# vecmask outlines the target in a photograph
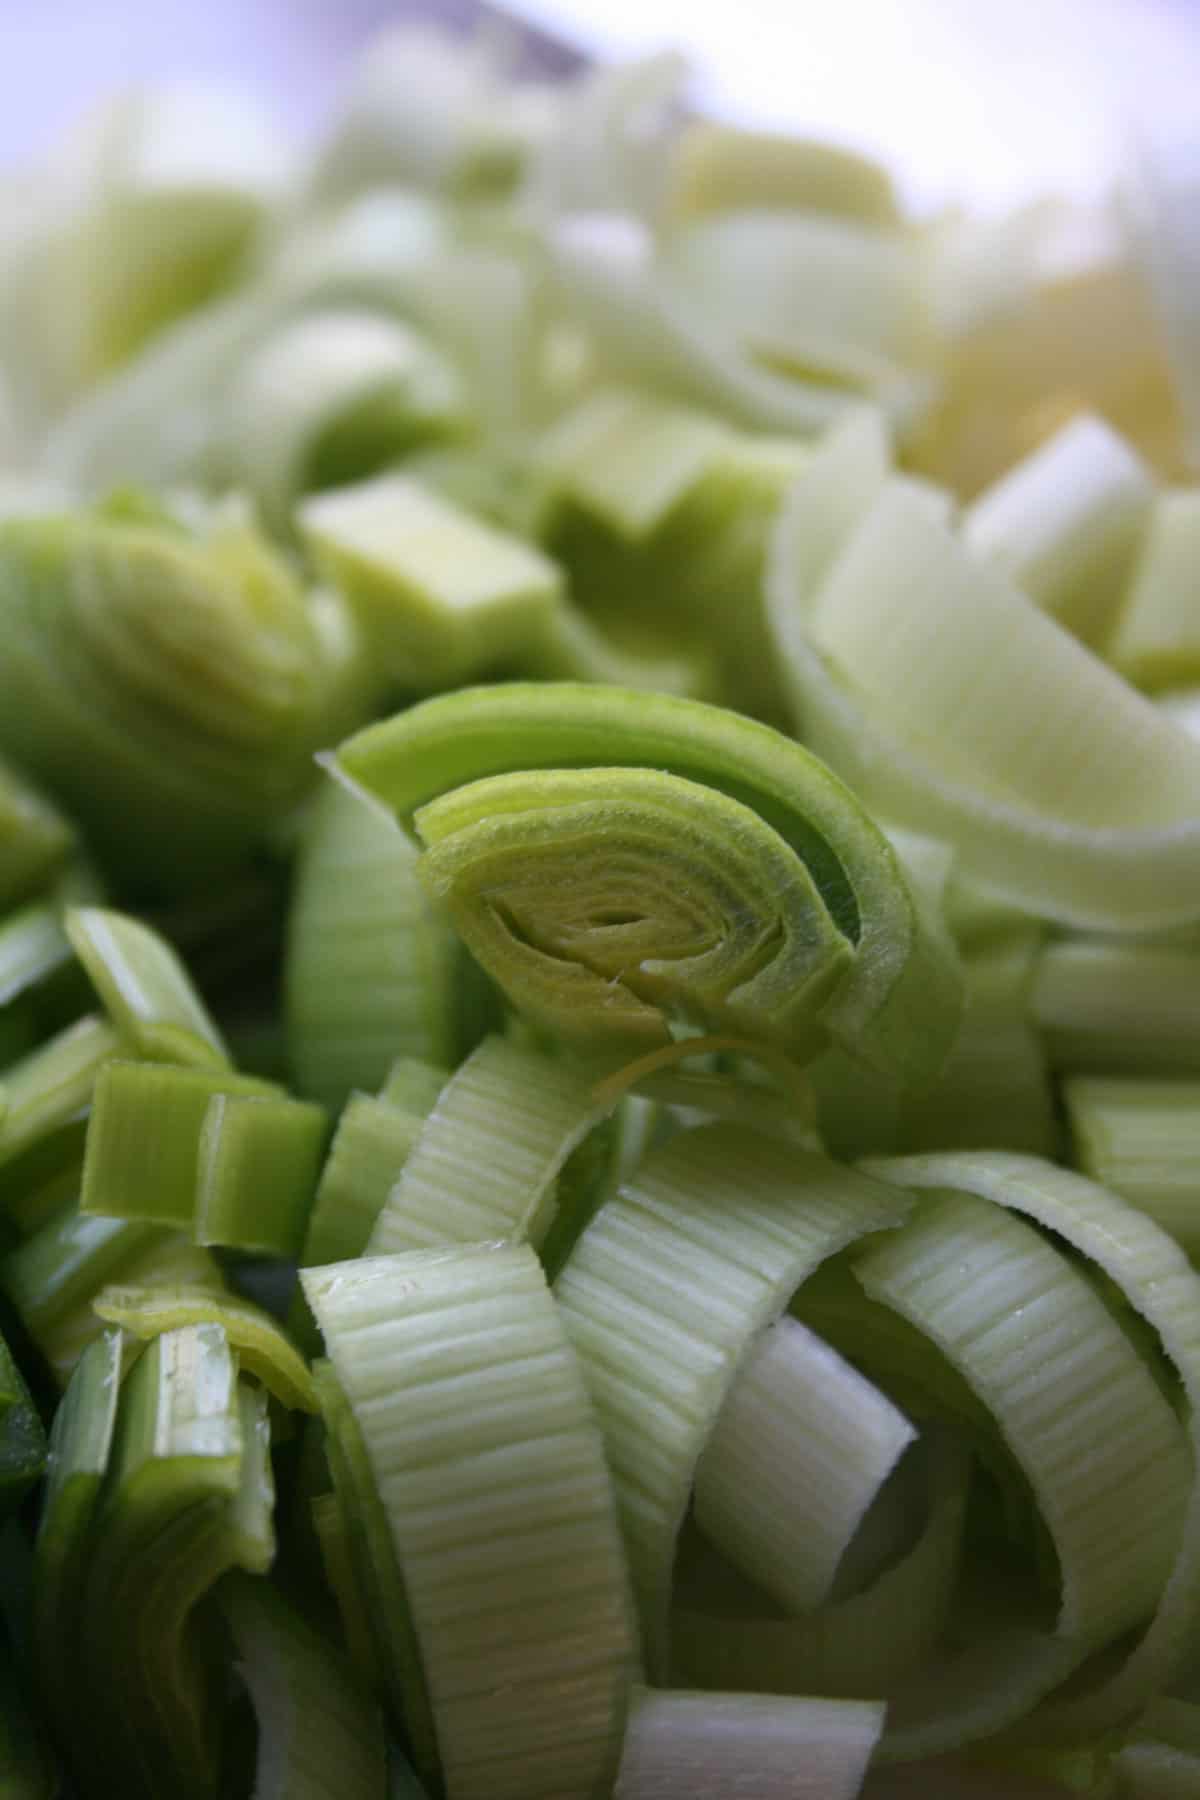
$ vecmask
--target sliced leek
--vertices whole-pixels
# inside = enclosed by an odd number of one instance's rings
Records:
[[[1116,668],[1141,687],[1154,689],[1193,682],[1200,676],[1200,628],[1197,624],[1197,555],[1200,548],[1200,493],[1184,489],[1164,491],[1156,500],[1126,599],[1104,653]]]
[[[201,1128],[192,1231],[196,1242],[283,1257],[296,1257],[303,1243],[329,1133],[329,1117],[322,1106],[288,1097],[217,1092],[209,1100]]]
[[[1155,1220],[1194,1259],[1200,1252],[1200,1188],[1196,1182],[1200,1161],[1200,1081],[1078,1076],[1066,1081],[1063,1091],[1077,1163],[1082,1172]]]
[[[361,1691],[336,1651],[297,1616],[269,1583],[232,1574],[223,1581],[219,1597],[233,1637],[240,1673],[251,1695],[260,1725],[253,1800],[384,1800],[386,1793],[386,1745],[378,1709]]]
[[[363,1255],[380,1214],[423,1129],[423,1116],[388,1103],[385,1099],[355,1092],[344,1107],[316,1191],[300,1261],[308,1267]]]
[[[416,876],[416,853],[387,817],[335,782],[322,786],[305,827],[290,901],[285,966],[284,1010],[289,1058],[300,1093],[339,1107],[353,1089],[377,1089],[397,1056],[408,1055],[448,1063],[459,1049],[459,953],[451,928],[426,898]]]
[[[660,1675],[669,1661],[668,1605],[675,1547],[701,1451],[756,1335],[783,1310],[794,1289],[825,1259],[862,1234],[900,1223],[907,1209],[899,1194],[793,1145],[726,1124],[682,1133],[647,1158],[618,1196],[603,1206],[579,1239],[556,1283],[556,1292],[600,1420],[620,1508],[650,1670]]]
[[[119,1040],[111,1027],[98,1017],[91,1014],[77,1021],[2,1073],[0,1089],[5,1102],[0,1119],[0,1165],[14,1161],[18,1156],[83,1114],[88,1110],[99,1074],[118,1047]]]
[[[959,985],[947,944],[909,886],[893,849],[821,765],[768,729],[695,702],[590,686],[514,684],[432,700],[347,742],[338,753],[339,768],[408,822],[421,809],[423,830],[441,820],[443,860],[461,860],[467,887],[455,918],[470,921],[502,957],[501,983],[551,1008],[577,1035],[582,998],[598,1030],[618,1008],[632,1021],[643,1044],[666,1041],[667,1022],[656,1006],[589,965],[593,954],[611,971],[616,944],[629,936],[642,961],[655,955],[661,913],[664,960],[709,947],[726,986],[739,970],[721,940],[728,933],[717,893],[705,901],[705,936],[679,941],[688,920],[671,890],[662,852],[646,837],[627,854],[615,829],[590,831],[584,806],[581,844],[566,830],[556,849],[553,805],[534,818],[546,844],[548,889],[531,881],[524,917],[505,930],[502,910],[482,893],[491,830],[508,846],[502,859],[518,889],[528,878],[532,845],[521,846],[520,810],[471,824],[469,783],[506,774],[511,782],[488,784],[488,803],[518,806],[546,770],[544,799],[590,780],[603,818],[603,785],[586,767],[601,762],[668,796],[666,816],[689,864],[698,856],[727,884],[737,880],[724,866],[744,828],[758,844],[765,829],[778,835],[772,866],[788,869],[790,903],[803,905],[825,954],[808,967],[843,963],[844,978],[818,1008],[818,1022],[869,1062],[903,1065],[915,1079],[934,1074],[957,1024]],[[803,969],[805,956],[788,950],[775,899],[741,958],[747,1013],[763,1036],[772,1034],[772,1010],[811,1032],[777,963]],[[584,885],[574,906],[563,877],[576,861],[586,847],[599,886],[594,901]],[[714,818],[728,819],[733,842],[703,828],[705,791],[718,795]],[[578,961],[562,962],[561,933],[576,938]],[[676,976],[686,1006],[689,985],[686,954]],[[480,847],[475,872],[466,858],[472,842]],[[465,827],[461,834],[449,830],[457,812]]]
[[[899,823],[945,838],[958,852],[961,868],[1027,909],[1070,922],[1126,931],[1193,919],[1200,766],[1195,746],[1153,707],[1019,594],[1000,573],[974,560],[918,496],[896,481],[871,490],[879,470],[854,453],[867,510],[856,530],[852,513],[815,588],[808,539],[810,519],[826,541],[826,495],[832,469],[823,452],[800,478],[780,523],[768,577],[769,610],[804,738],[872,805]],[[848,454],[841,439],[829,445],[829,459]]]
[[[149,928],[127,915],[96,907],[69,908],[64,921],[66,935],[103,1002],[127,1052],[155,1060],[214,1067],[229,1066],[228,1053],[219,1032],[173,948]]]
[[[801,1613],[826,1601],[843,1556],[869,1506],[916,1433],[900,1411],[883,1394],[798,1321],[785,1317],[772,1326],[746,1356],[726,1397],[695,1468],[694,1517],[709,1539],[787,1611]]]
[[[601,1114],[586,1078],[571,1068],[497,1037],[486,1038],[451,1078],[425,1121],[374,1225],[367,1247],[371,1255],[490,1241],[528,1241],[537,1250],[550,1227],[557,1207],[553,1184],[564,1163]]]
[[[1050,1061],[1056,1068],[1071,1072],[1179,1076],[1200,1073],[1200,1050],[1193,1025],[1200,1000],[1200,956],[1193,950],[1164,946],[1069,938],[1046,945],[1037,961],[1030,997],[1032,1018],[1043,1036]]]
[[[411,1253],[303,1272],[303,1283],[359,1422],[389,1522],[422,1654],[446,1791],[451,1800],[477,1795],[586,1800],[614,1776],[634,1652],[625,1570],[601,1444],[561,1319],[530,1249],[498,1246]],[[504,1683],[495,1686],[494,1656],[504,1657]]]
[[[318,1398],[307,1364],[275,1320],[263,1309],[240,1295],[165,1283],[157,1286],[105,1285],[92,1303],[98,1318],[137,1338],[149,1340],[180,1327],[212,1323],[220,1326],[237,1355],[242,1371],[255,1375],[282,1405],[315,1413]]]

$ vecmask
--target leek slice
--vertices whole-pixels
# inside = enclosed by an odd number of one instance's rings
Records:
[[[374,1225],[367,1247],[371,1255],[478,1242],[527,1241],[539,1249],[557,1211],[553,1184],[565,1162],[600,1115],[590,1085],[580,1073],[499,1037],[488,1037],[449,1080],[426,1120]]]
[[[895,1192],[791,1145],[728,1124],[685,1131],[649,1155],[618,1196],[603,1206],[579,1239],[557,1281],[555,1290],[605,1435],[651,1671],[664,1671],[669,1661],[668,1610],[673,1557],[698,1459],[738,1370],[757,1333],[782,1310],[794,1289],[825,1259],[864,1233],[895,1225],[905,1216],[905,1203]]]
[[[1200,957],[1193,951],[1162,946],[1068,939],[1048,944],[1039,956],[1031,992],[1031,1015],[1043,1036],[1050,1061],[1056,1068],[1089,1073],[1185,1075],[1200,1072],[1200,1051],[1193,1026],[1200,1001]]]
[[[111,1461],[94,1520],[80,1611],[80,1671],[87,1699],[87,1722],[109,1780],[117,1770],[131,1794],[161,1794],[164,1783],[183,1795],[210,1796],[218,1787],[220,1673],[193,1609],[220,1575],[235,1563],[261,1573],[271,1561],[269,1444],[264,1397],[237,1383],[236,1362],[221,1328],[207,1324],[175,1330],[154,1339],[135,1366],[121,1394]]]
[[[820,1013],[822,1025],[864,1059],[904,1070],[915,1080],[933,1076],[957,1027],[960,992],[948,945],[908,884],[894,851],[842,786],[804,752],[768,729],[696,702],[607,688],[513,684],[502,688],[469,690],[422,704],[353,738],[337,754],[344,774],[390,806],[407,825],[419,808],[478,778],[509,772],[565,769],[592,764],[628,768],[648,765],[753,807],[795,859],[794,880],[817,889],[829,918],[856,951],[850,971]],[[516,969],[526,968],[554,995],[556,975],[577,986],[598,981],[572,963],[563,968],[510,935],[509,954]],[[644,865],[656,907],[665,871],[654,870],[647,850]],[[620,866],[620,840],[604,835],[595,848]],[[628,906],[625,887],[620,898],[603,897],[603,905]],[[511,831],[511,822],[501,815],[496,829]]]
[[[357,1257],[365,1251],[376,1223],[424,1125],[421,1115],[398,1108],[384,1099],[355,1092],[343,1110],[319,1182],[310,1217],[301,1260],[306,1267]]]
[[[835,1599],[800,1617],[774,1617],[739,1600],[735,1607],[715,1606],[695,1577],[679,1582],[673,1620],[674,1665],[689,1683],[702,1688],[872,1698],[897,1690],[914,1669],[926,1663],[946,1630],[958,1574],[966,1511],[969,1457],[948,1433],[936,1437],[929,1460],[927,1517],[912,1546],[860,1590]]]
[[[661,208],[670,140],[682,90],[689,71],[683,57],[671,50],[624,63],[587,69],[562,98],[552,126],[530,164],[523,199],[535,214],[581,214],[609,208],[653,221]]]
[[[750,205],[817,210],[879,226],[895,225],[899,215],[891,177],[881,164],[855,152],[821,141],[749,129],[709,120],[689,120],[674,141],[671,162],[670,212],[674,218],[719,213]]]
[[[977,497],[963,516],[963,538],[971,551],[1004,571],[1029,597],[1084,641],[1095,644],[1106,638],[1149,518],[1155,493],[1152,474],[1129,444],[1100,418],[1086,413],[1074,419]]]
[[[373,1635],[367,1607],[359,1586],[342,1505],[336,1493],[326,1492],[314,1496],[310,1504],[312,1527],[317,1541],[326,1582],[334,1596],[343,1637],[351,1664],[366,1683],[377,1684]]]
[[[1200,1165],[1200,1081],[1158,1081],[1130,1078],[1076,1077],[1064,1083],[1063,1091],[1077,1162],[1082,1172],[1152,1218],[1193,1258],[1200,1256],[1200,1199],[1195,1172]]]
[[[211,1101],[220,1096],[270,1099],[279,1098],[275,1085],[229,1071],[126,1061],[115,1057],[104,1065],[97,1080],[85,1150],[80,1208],[83,1214],[163,1224],[191,1231],[203,1168],[204,1124]]]
[[[881,1160],[875,1165],[886,1178],[905,1186],[967,1191],[1030,1216],[1088,1257],[1122,1291],[1131,1308],[1154,1329],[1182,1381],[1189,1408],[1188,1433],[1193,1463],[1197,1463],[1197,1397],[1200,1393],[1200,1279],[1172,1239],[1149,1218],[1086,1178],[1034,1158],[999,1152],[959,1154]],[[1200,1611],[1200,1490],[1193,1480],[1178,1544],[1166,1544],[1174,1561],[1151,1622],[1127,1659],[1111,1677],[1076,1698],[1057,1700],[1034,1720],[1042,1741],[1083,1739],[1130,1717],[1168,1679],[1189,1646]]]
[[[634,1695],[614,1800],[658,1800],[661,1795],[686,1793],[690,1800],[725,1800],[734,1793],[746,1800],[777,1800],[785,1794],[800,1800],[852,1800],[858,1793],[883,1725],[884,1709],[882,1702],[786,1698],[763,1695],[694,1693],[640,1689]]]
[[[93,1014],[77,1021],[4,1072],[0,1086],[6,1103],[0,1117],[0,1165],[8,1163],[85,1112],[90,1104],[98,1075],[118,1047],[118,1038],[109,1025]]]
[[[299,526],[309,553],[326,577],[342,588],[359,615],[372,647],[394,679],[421,691],[465,681],[513,650],[524,639],[537,639],[561,598],[562,578],[555,565],[536,548],[480,520],[406,476],[386,474],[357,485],[307,499],[298,509]]]
[[[400,1565],[423,1660],[447,1796],[584,1798],[613,1778],[634,1651],[624,1564],[601,1443],[561,1320],[531,1249],[499,1246],[411,1253],[304,1271],[301,1278],[363,1433]],[[494,1657],[503,1657],[504,1681],[497,1690]],[[551,1683],[556,1705],[544,1704]]]
[[[5,622],[5,654],[0,660],[0,738],[71,810],[113,870],[148,892],[177,891],[241,857],[274,816],[298,798],[311,774],[310,756],[324,735],[331,677],[329,657],[291,567],[245,526],[228,525],[199,538],[171,529],[84,515],[0,523],[0,606]]]
[[[725,1399],[695,1468],[694,1510],[697,1524],[724,1553],[787,1611],[802,1613],[828,1599],[840,1561],[873,1499],[916,1434],[898,1409],[838,1354],[795,1320],[785,1317],[768,1330],[746,1356]]]
[[[44,884],[62,864],[74,845],[74,834],[65,817],[49,799],[40,793],[24,775],[20,774],[5,761],[0,763],[0,906],[10,906]]]
[[[256,1376],[283,1406],[310,1412],[318,1411],[318,1396],[307,1364],[276,1321],[262,1308],[239,1295],[185,1286],[154,1286],[124,1284],[103,1286],[92,1303],[97,1317],[146,1342],[167,1331],[209,1323],[220,1326],[238,1358],[240,1369]]]
[[[297,1616],[268,1583],[230,1574],[221,1584],[219,1596],[239,1660],[237,1667],[253,1701],[259,1725],[253,1800],[385,1800],[387,1768],[386,1744],[378,1709],[364,1696],[336,1651]]]
[[[158,934],[128,915],[97,907],[68,908],[64,921],[64,932],[105,1006],[112,1023],[128,1051],[148,1059],[211,1067],[228,1067],[229,1057],[220,1033],[196,991],[179,956]]]
[[[1171,490],[1157,496],[1126,600],[1104,652],[1115,667],[1140,687],[1156,689],[1173,684],[1185,684],[1200,679],[1200,634],[1196,621],[1200,596],[1197,591],[1197,558],[1200,553],[1200,495],[1190,490]]]
[[[442,1064],[454,1060],[459,1049],[459,952],[451,927],[428,902],[416,877],[416,852],[386,816],[337,783],[328,782],[319,791],[303,835],[290,901],[284,975],[284,1007],[289,1058],[299,1091],[330,1106],[340,1106],[353,1089],[377,1089],[397,1056],[409,1055]]]
[[[122,1355],[120,1332],[107,1329],[82,1354],[51,1427],[49,1473],[36,1543],[33,1597],[33,1652],[42,1697],[50,1712],[64,1750],[70,1751],[73,1743],[71,1724],[78,1698],[76,1666],[82,1585],[86,1571],[90,1528],[111,1455],[117,1411]]]
[[[962,868],[1019,905],[1067,922],[1125,930],[1184,922],[1195,917],[1196,814],[1200,769],[1194,746],[1153,707],[1012,588],[1002,575],[977,563],[904,484],[887,483],[844,549],[814,593],[804,584],[814,559],[803,546],[813,514],[823,515],[834,454],[839,468],[849,453],[843,439],[801,477],[779,525],[769,577],[770,614],[806,740],[887,817],[945,839],[957,849]]]
[[[329,1118],[323,1107],[284,1096],[241,1095],[217,1092],[209,1100],[201,1127],[192,1233],[198,1244],[217,1245],[283,1257],[296,1257],[301,1249],[329,1134]]]
[[[421,444],[461,433],[464,427],[464,396],[456,372],[437,347],[401,320],[349,309],[309,312],[285,324],[250,357],[234,379],[228,428],[229,458],[233,478],[257,497],[266,518],[276,530],[287,527],[293,502],[306,488],[331,486],[360,477]]]

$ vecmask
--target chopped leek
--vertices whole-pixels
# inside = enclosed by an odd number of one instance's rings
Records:
[[[218,1030],[193,987],[184,966],[172,947],[132,917],[96,907],[69,908],[64,923],[65,934],[103,1001],[114,1026],[129,1052],[154,1060],[208,1066],[227,1066],[229,1059]]]
[[[1200,1164],[1200,1080],[1155,1081],[1143,1078],[1077,1076],[1064,1083],[1064,1096],[1078,1164],[1083,1173],[1136,1206],[1175,1238],[1193,1259],[1200,1253],[1200,1187],[1196,1175]]]

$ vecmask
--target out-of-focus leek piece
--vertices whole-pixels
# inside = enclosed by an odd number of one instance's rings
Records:
[[[219,1031],[194,987],[183,963],[174,949],[153,930],[128,915],[97,907],[69,908],[63,925],[68,939],[103,1002],[125,1050],[148,1059],[207,1067],[229,1067],[229,1057]]]
[[[1170,1076],[1200,1074],[1200,1046],[1194,1028],[1200,1002],[1200,955],[1187,949],[1112,940],[1066,939],[1047,943],[1038,958],[1031,993],[1031,1016],[1042,1034],[1051,1064],[1058,1069],[1081,1073]]]
[[[36,890],[54,876],[74,846],[74,833],[64,814],[28,780],[5,762],[0,764],[0,906],[10,906]]]
[[[1180,488],[1161,493],[1155,502],[1125,603],[1104,652],[1113,665],[1138,685],[1149,690],[1200,680],[1200,493]]]
[[[1084,1173],[1151,1217],[1195,1259],[1200,1250],[1200,1079],[1157,1080],[1137,1077],[1072,1076],[1062,1088],[1078,1167]]]
[[[716,215],[748,206],[814,210],[882,226],[897,224],[899,214],[891,177],[882,165],[858,153],[819,141],[763,132],[706,120],[691,120],[682,128],[673,146],[669,195],[671,216]]]

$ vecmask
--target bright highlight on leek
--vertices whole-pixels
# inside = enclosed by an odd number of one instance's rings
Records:
[[[1004,220],[912,217],[883,167],[849,150],[698,117],[677,54],[543,80],[495,33],[469,43],[400,25],[367,51],[326,136],[300,154],[253,103],[194,85],[127,96],[42,166],[0,181],[0,1790],[29,1800],[887,1800],[1180,1800],[1200,1789],[1200,343],[1199,162],[1183,145],[1140,146],[1114,208],[1035,204]]]

